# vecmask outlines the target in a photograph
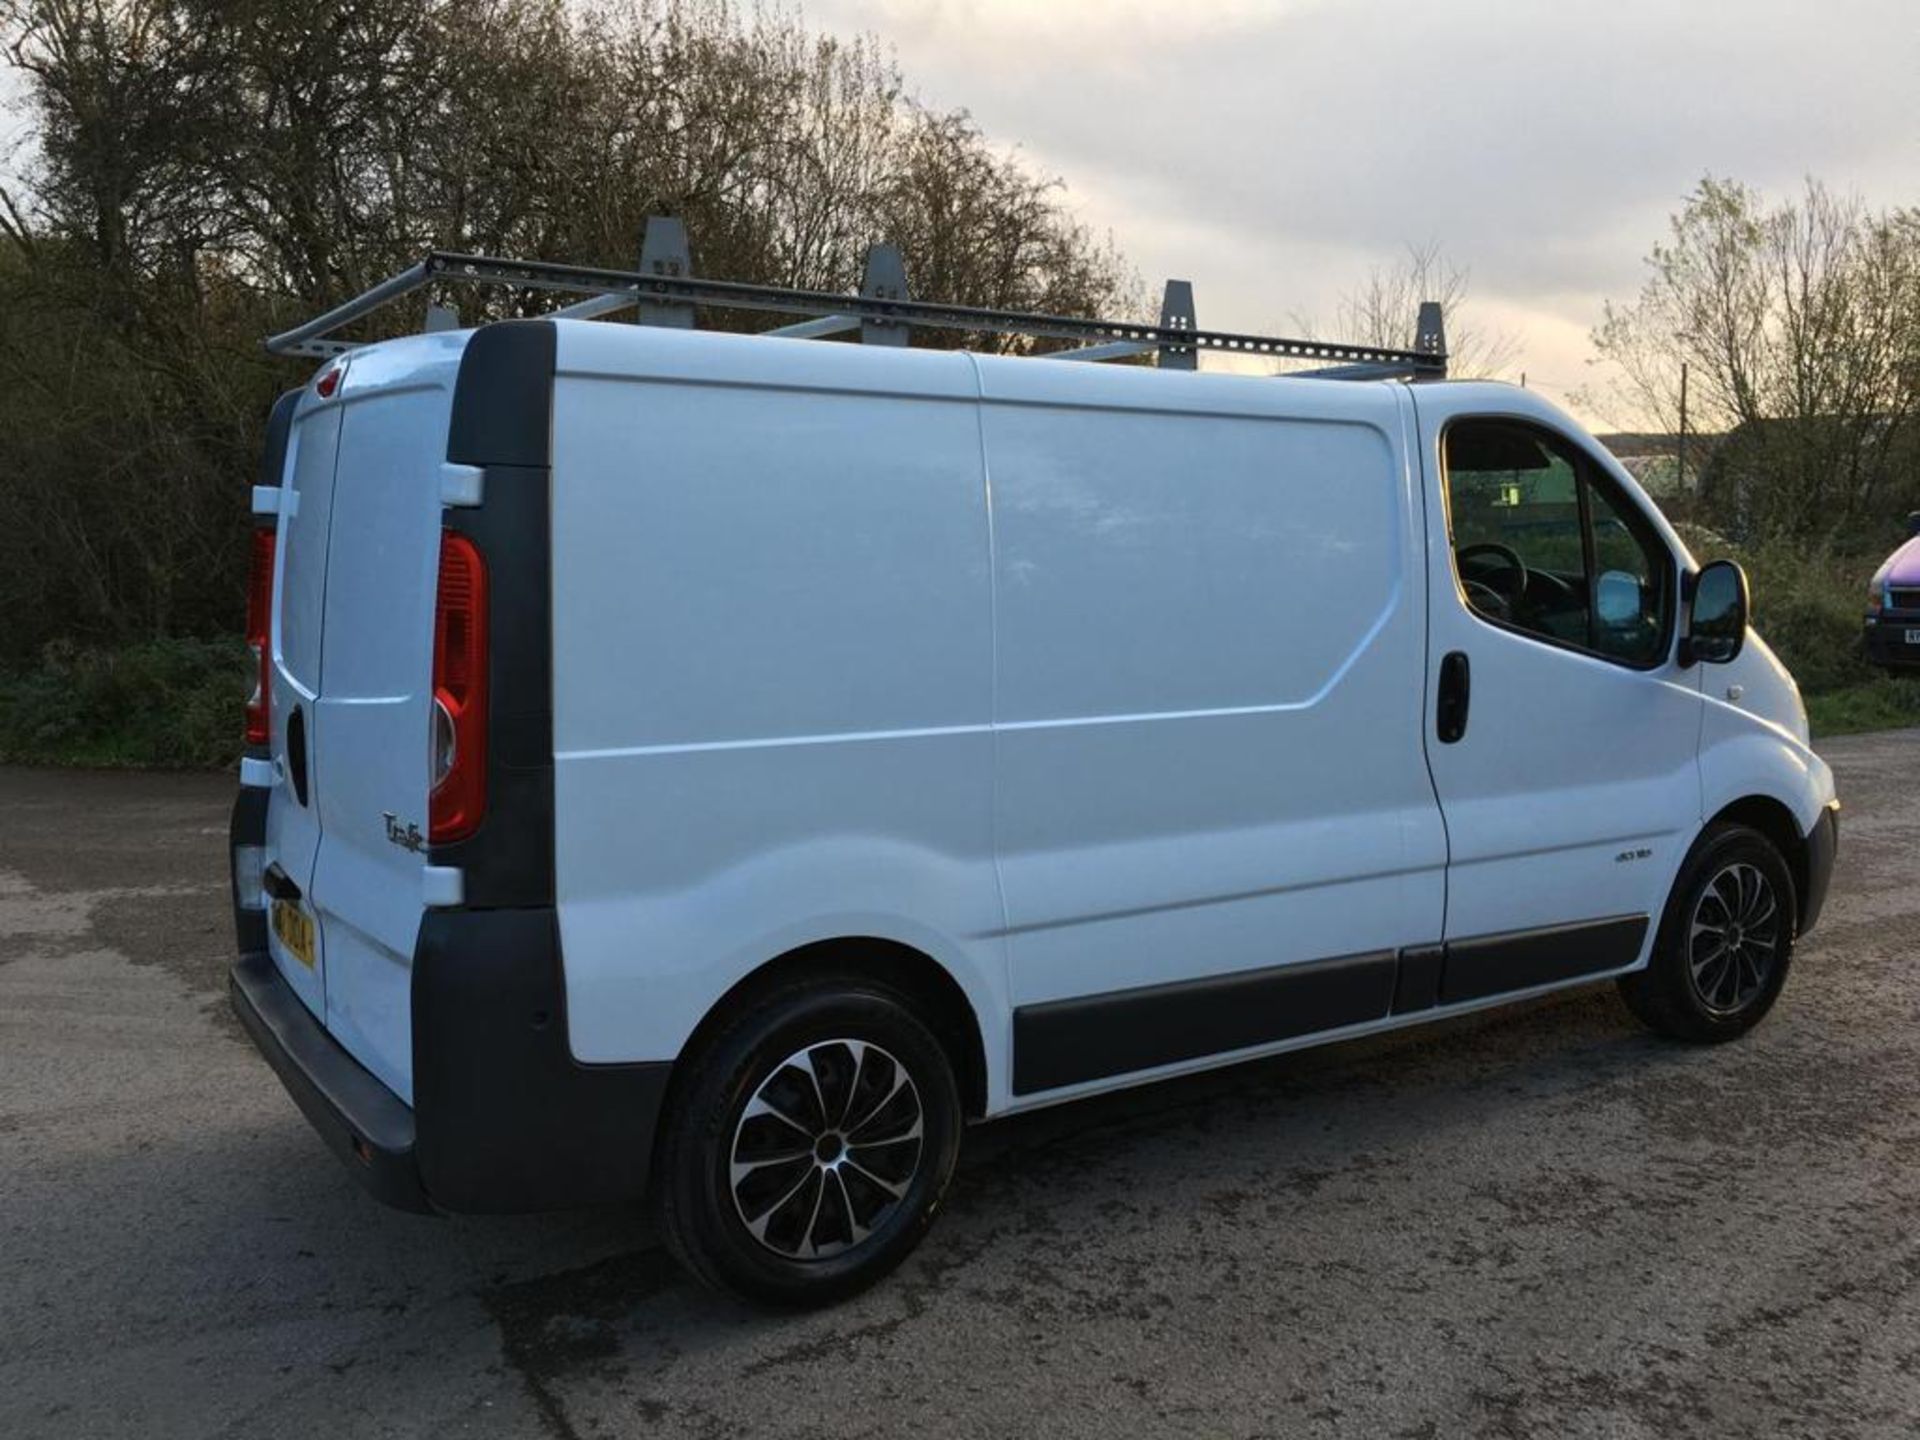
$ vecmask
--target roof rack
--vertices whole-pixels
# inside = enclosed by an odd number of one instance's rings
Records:
[[[1069,361],[1104,361],[1152,354],[1159,368],[1194,370],[1201,350],[1274,358],[1329,362],[1322,368],[1293,373],[1327,379],[1445,378],[1447,357],[1440,305],[1431,301],[1420,305],[1413,346],[1404,349],[1198,329],[1190,283],[1167,281],[1158,324],[1049,315],[910,299],[900,252],[890,244],[870,247],[861,289],[857,296],[695,277],[684,227],[678,219],[655,216],[648,221],[638,268],[632,271],[436,251],[360,295],[264,342],[275,355],[329,358],[354,349],[360,342],[330,338],[336,331],[421,288],[455,283],[551,291],[588,297],[548,312],[554,318],[591,319],[635,306],[641,324],[691,327],[699,306],[814,317],[762,333],[793,338],[817,338],[858,330],[862,343],[906,345],[913,329],[942,329],[1082,342],[1038,358]],[[447,305],[428,305],[426,331],[457,328],[459,315]]]

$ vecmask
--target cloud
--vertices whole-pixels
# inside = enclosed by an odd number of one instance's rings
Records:
[[[1518,332],[1528,373],[1579,385],[1585,377],[1585,339],[1605,297],[1628,298],[1640,285],[1641,259],[1702,173],[1726,174],[1784,193],[1812,173],[1879,206],[1920,201],[1920,135],[1910,78],[1920,67],[1920,26],[1910,0],[1552,3],[1541,0],[1456,0],[1452,4],[1218,0],[1181,6],[1125,0],[812,0],[807,15],[824,29],[871,32],[894,46],[910,82],[931,105],[968,107],[990,136],[1064,178],[1075,209],[1115,237],[1151,280],[1172,273],[1194,280],[1203,324],[1251,328],[1330,309],[1337,295],[1409,244],[1435,240],[1470,270],[1490,317]]]

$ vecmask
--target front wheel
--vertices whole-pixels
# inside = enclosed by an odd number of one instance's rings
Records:
[[[1655,1031],[1689,1041],[1718,1042],[1742,1035],[1769,1013],[1786,979],[1798,928],[1797,897],[1787,864],[1770,841],[1756,830],[1736,824],[1719,824],[1705,834],[1682,869],[1665,911],[1648,968],[1621,978],[1619,987],[1630,1008]]]
[[[755,1301],[794,1306],[830,1304],[872,1284],[905,1259],[931,1223],[956,1161],[963,1117],[953,1067],[941,1044],[900,997],[862,978],[787,986],[756,1001],[701,1049],[677,1095],[658,1158],[653,1200],[662,1237],[679,1260],[707,1283]]]

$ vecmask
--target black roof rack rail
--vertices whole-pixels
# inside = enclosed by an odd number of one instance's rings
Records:
[[[587,319],[636,306],[641,324],[689,326],[700,306],[814,317],[764,334],[810,339],[858,329],[864,343],[906,345],[911,329],[928,328],[1078,341],[1078,347],[1048,353],[1046,359],[1100,361],[1153,353],[1160,368],[1194,370],[1199,350],[1263,357],[1327,362],[1325,368],[1296,373],[1332,379],[1445,378],[1448,363],[1439,305],[1429,301],[1420,307],[1414,344],[1408,349],[1198,329],[1189,284],[1168,281],[1158,324],[1023,312],[911,299],[898,249],[883,245],[870,248],[861,292],[855,296],[693,276],[684,229],[677,219],[655,217],[649,221],[639,267],[632,271],[435,250],[362,294],[264,342],[273,355],[328,358],[347,352],[362,343],[332,338],[336,331],[421,288],[454,284],[507,286],[588,297],[548,313],[555,317]],[[426,330],[457,328],[458,314],[445,305],[428,306]]]

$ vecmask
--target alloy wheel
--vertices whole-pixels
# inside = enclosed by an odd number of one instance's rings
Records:
[[[854,1039],[833,1039],[809,1045],[775,1066],[749,1099],[736,1126],[729,1156],[729,1179],[737,1215],[756,1241],[787,1260],[825,1260],[857,1246],[885,1223],[906,1195],[921,1165],[924,1135],[922,1101],[910,1074],[895,1056],[877,1045]]]
[[[1689,930],[1688,963],[1693,989],[1703,1005],[1716,1016],[1737,1013],[1764,990],[1776,963],[1782,942],[1782,911],[1772,883],[1759,868],[1745,861],[1723,867],[1703,888],[1694,906]]]

